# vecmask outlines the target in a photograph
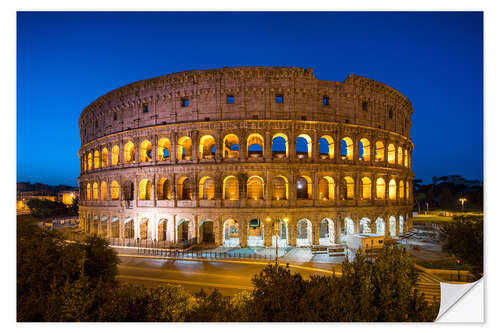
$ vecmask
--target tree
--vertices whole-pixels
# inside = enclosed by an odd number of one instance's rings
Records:
[[[483,272],[483,216],[465,215],[455,215],[452,223],[443,224],[440,228],[439,234],[441,242],[443,242],[442,249],[450,254],[455,256],[461,259],[463,263],[466,263],[473,267],[472,272],[478,279]]]

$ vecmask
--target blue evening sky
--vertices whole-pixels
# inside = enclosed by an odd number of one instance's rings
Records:
[[[483,179],[483,13],[438,12],[336,13],[325,12],[209,13],[198,12],[192,13],[112,13],[19,12],[17,23],[17,180],[58,184],[76,185],[79,172],[78,150],[80,146],[78,118],[83,108],[100,96],[113,89],[138,80],[181,71],[239,66],[293,66],[313,69],[317,78],[341,82],[351,73],[367,77],[384,83],[398,90],[411,100],[414,110],[412,118],[411,138],[415,145],[412,167],[416,177],[430,183],[432,176],[459,174],[468,179]]]

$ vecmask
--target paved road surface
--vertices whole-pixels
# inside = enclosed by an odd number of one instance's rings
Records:
[[[177,284],[181,285],[190,292],[197,292],[202,288],[207,291],[211,291],[216,287],[223,295],[233,295],[243,290],[251,290],[253,286],[251,280],[252,277],[260,272],[264,266],[262,265],[233,263],[203,262],[199,262],[178,260],[179,261],[160,259],[148,259],[125,257],[120,256],[119,273],[118,277],[122,280],[130,283],[152,287],[167,284]],[[307,270],[291,268],[292,271],[299,271],[306,279],[312,274],[326,274]]]

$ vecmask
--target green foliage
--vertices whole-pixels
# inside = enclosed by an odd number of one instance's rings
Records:
[[[443,243],[442,249],[450,254],[460,258],[464,264],[465,263],[472,267],[472,273],[479,277],[483,272],[483,215],[455,215],[453,218],[455,222],[442,225],[440,229],[440,239]]]
[[[73,216],[78,215],[78,203],[76,199],[70,207],[61,202],[56,201],[35,199],[30,199],[27,203],[27,205],[30,209],[32,216],[39,218],[58,217]]]

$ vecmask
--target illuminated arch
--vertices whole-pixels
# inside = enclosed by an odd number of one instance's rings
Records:
[[[162,161],[169,160],[171,157],[171,143],[169,139],[167,138],[160,138],[158,141],[157,156],[157,160]]]
[[[149,219],[147,218],[142,218],[139,223],[139,238],[142,239],[150,239],[152,238],[150,234],[149,225]]]
[[[257,176],[250,176],[252,177],[248,178],[247,185],[247,198],[250,199],[258,200],[260,199],[264,199],[264,181],[261,177]]]
[[[234,176],[228,176],[224,179],[223,184],[223,200],[239,200],[239,183],[238,179]]]
[[[116,145],[112,147],[112,161],[111,161],[113,166],[115,166],[119,163],[119,159],[120,149],[118,145]]]
[[[124,163],[126,164],[130,164],[135,162],[135,149],[134,144],[130,141],[128,141],[124,146]]]
[[[319,244],[322,245],[333,245],[334,243],[334,236],[335,232],[334,223],[332,219],[328,218],[324,218],[320,221],[319,230]]]
[[[215,184],[214,180],[210,177],[208,176],[204,176],[206,177],[201,178],[199,182],[199,199],[202,200],[214,200],[215,196]]]
[[[110,187],[111,200],[117,200],[119,199],[119,195],[120,187],[117,181],[112,181]]]
[[[390,216],[389,219],[389,232],[390,236],[396,236],[397,228],[397,224],[396,217],[394,216]]]
[[[192,185],[190,179],[186,177],[181,177],[178,181],[178,196],[179,200],[192,200]]]
[[[92,191],[91,184],[89,183],[87,184],[86,193],[86,200],[92,200]]]
[[[405,195],[405,190],[404,183],[401,179],[399,182],[399,199],[402,200],[403,200]]]
[[[92,199],[94,200],[98,200],[98,184],[99,183],[95,182],[93,184],[93,194]]]
[[[271,188],[272,194],[272,199],[275,200],[288,200],[288,181],[286,177],[279,175],[272,179],[272,184],[271,182],[272,190]]]
[[[385,222],[382,217],[378,217],[376,220],[376,234],[381,235],[385,235]]]
[[[328,135],[323,135],[319,140],[318,145],[319,143],[319,150],[320,158],[323,159],[333,159],[334,157],[334,141],[332,137]]]
[[[360,221],[360,232],[363,233],[371,233],[371,222],[369,218],[365,217],[363,217]]]
[[[401,166],[403,165],[403,152],[402,147],[398,147],[397,154],[397,164]]]
[[[370,161],[371,148],[369,139],[363,138],[359,140],[359,159],[366,162],[366,161]]]
[[[354,222],[350,217],[346,217],[344,218],[345,234],[348,235],[354,234]]]
[[[340,153],[341,159],[346,160],[353,160],[353,143],[352,139],[348,137],[344,137],[341,141],[341,151]]]
[[[139,184],[139,200],[151,200],[151,183],[149,179],[145,178],[141,180]]]
[[[296,141],[296,151],[297,157],[302,158],[303,158],[305,152],[306,153],[307,153],[307,158],[311,158],[312,156],[312,141],[309,135],[305,134],[301,134],[297,136]],[[301,146],[305,146],[307,150],[305,151],[301,147]]]
[[[234,134],[228,134],[224,137],[223,142],[223,158],[238,158],[239,156],[239,138]]]
[[[169,181],[165,178],[161,178],[158,182],[157,191],[158,200],[171,200],[171,186]]]
[[[296,193],[296,198],[299,199],[305,199],[309,200],[312,199],[312,183],[311,179],[307,176],[300,176],[297,180],[297,185],[296,183],[297,188]]]
[[[382,178],[378,178],[376,181],[376,199],[385,199],[385,180]]]
[[[397,190],[397,185],[395,180],[393,179],[392,178],[389,182],[389,199],[392,200],[396,200]]]
[[[98,149],[97,151],[96,149],[94,152],[94,169],[98,169],[100,164],[99,153]]]
[[[399,229],[400,229],[399,231],[400,235],[404,233],[404,218],[403,216],[399,216]]]
[[[247,236],[247,245],[250,246],[264,246],[264,223],[258,218],[254,218],[249,221],[248,225]],[[274,238],[274,234],[273,232],[273,236]],[[274,245],[275,247],[275,242]]]
[[[375,147],[375,161],[378,162],[383,162],[384,160],[384,156],[385,152],[384,143],[381,141],[377,141]]]
[[[135,238],[134,237],[134,221],[132,218],[128,218],[124,220],[124,238],[131,239]]]
[[[158,240],[161,241],[166,241],[168,237],[168,220],[165,218],[160,218],[158,221],[158,227],[157,231],[158,235]]]
[[[388,145],[388,163],[393,164],[395,163],[395,158],[396,152],[395,147],[392,143]]]
[[[410,188],[408,180],[406,183],[406,195],[405,199],[408,200],[410,199]]]
[[[372,195],[372,186],[371,179],[368,177],[363,177],[361,180],[362,190],[362,194],[361,198],[364,199],[371,199]]]
[[[93,158],[93,156],[91,152],[89,154],[88,152],[87,158],[88,166],[87,168],[89,171],[92,170]]]
[[[343,199],[351,200],[354,199],[354,181],[352,177],[348,176],[347,176],[342,179],[342,189]]]
[[[177,228],[177,238],[178,242],[187,242],[189,239],[189,223],[190,221],[185,219],[181,219],[178,223]]]
[[[178,141],[178,147],[177,156],[178,160],[191,160],[192,152],[192,141],[190,137],[184,136],[185,137],[181,137]]]
[[[299,220],[298,219],[297,228],[297,237],[296,239],[297,247],[306,246],[311,246],[312,244],[312,224],[310,220],[303,218]]]
[[[247,152],[249,155],[249,157],[262,157],[264,153],[264,140],[262,136],[257,133],[253,133],[248,136],[247,141]]]
[[[273,157],[275,157],[280,158],[282,154],[284,158],[289,156],[288,139],[288,138],[285,134],[281,133],[276,133],[272,138],[272,153]]]
[[[239,226],[238,222],[232,219],[229,219],[224,222],[223,227],[223,246],[226,247],[236,247],[240,246],[239,235]]]
[[[202,159],[213,159],[215,155],[215,139],[210,135],[205,135],[200,138],[199,151],[199,158]]]
[[[107,200],[107,183],[104,181],[102,181],[100,187],[101,200]]]
[[[319,184],[319,200],[334,200],[335,193],[334,195],[334,193],[335,183],[333,178],[329,176],[325,176],[320,179]]]
[[[107,148],[103,148],[102,151],[101,155],[102,165],[103,168],[109,166],[108,159],[108,152]]]
[[[407,167],[408,167],[409,155],[409,153],[407,149],[405,149],[404,152],[404,166]]]
[[[140,160],[142,163],[147,162],[151,162],[152,160],[152,144],[149,140],[145,140],[141,142],[140,147]]]

